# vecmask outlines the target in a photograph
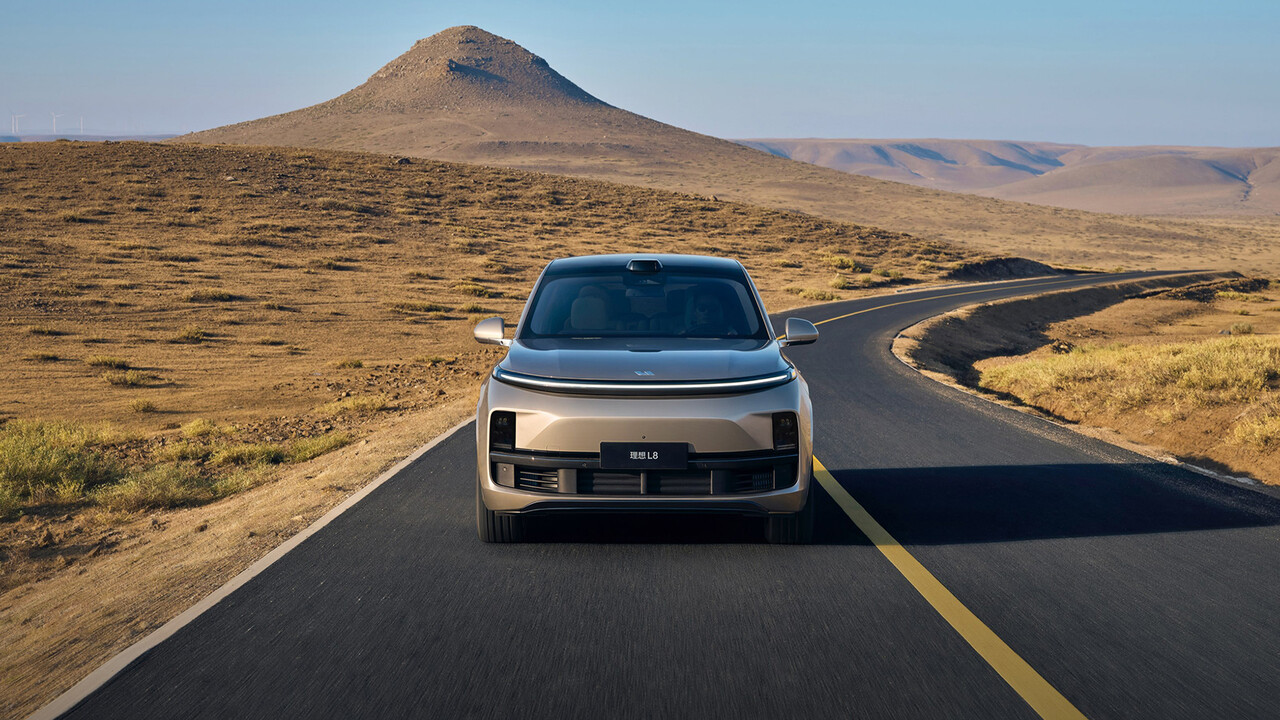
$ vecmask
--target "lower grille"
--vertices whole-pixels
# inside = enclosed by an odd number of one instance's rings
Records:
[[[515,475],[515,487],[519,489],[547,492],[558,492],[559,482],[558,472],[554,469],[522,467],[517,467]]]
[[[693,471],[691,472],[671,472],[649,473],[649,485],[648,489],[649,493],[678,495],[707,495],[711,494],[712,477],[710,471]]]
[[[579,494],[622,495],[639,495],[641,491],[641,478],[640,474],[621,472],[589,471],[579,471],[577,489]]]
[[[775,472],[773,468],[766,469],[734,471],[729,484],[729,492],[736,493],[761,492],[775,489]],[[794,466],[790,474],[794,478]]]
[[[774,457],[761,460],[746,458],[740,461],[732,460],[736,466],[721,470],[692,467],[687,470],[621,471],[582,467],[593,463],[577,457],[563,467],[550,467],[556,461],[537,458],[538,465],[497,462],[493,463],[493,475],[500,484],[522,490],[543,493],[562,493],[585,495],[634,496],[646,495],[699,496],[759,493],[794,486],[799,462],[794,456]]]

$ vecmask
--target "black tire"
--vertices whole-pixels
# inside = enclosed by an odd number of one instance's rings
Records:
[[[508,543],[523,542],[525,537],[525,525],[524,518],[514,515],[505,515],[496,513],[488,509],[484,502],[477,481],[476,488],[476,522],[478,535],[480,540],[487,543]]]
[[[799,512],[791,514],[771,515],[766,522],[766,539],[771,544],[807,544],[812,542],[815,520],[815,497],[817,486],[811,480],[805,504]]]

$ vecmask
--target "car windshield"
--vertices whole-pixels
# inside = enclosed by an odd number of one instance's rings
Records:
[[[532,301],[522,338],[634,337],[663,338],[678,337],[724,339],[765,338],[767,333],[754,297],[741,274],[735,277],[674,272],[640,273],[619,271],[545,276]]]

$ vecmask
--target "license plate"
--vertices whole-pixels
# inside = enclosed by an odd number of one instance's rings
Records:
[[[651,470],[685,470],[688,465],[688,443],[669,443],[663,442],[645,443],[623,442],[601,442],[600,447],[600,458],[601,469],[610,470],[626,470],[630,469]]]

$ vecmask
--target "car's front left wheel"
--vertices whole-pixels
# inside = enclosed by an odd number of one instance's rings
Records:
[[[771,515],[766,521],[766,540],[772,544],[807,544],[812,542],[815,522],[815,502],[816,485],[811,481],[804,506],[799,512],[789,514]]]
[[[524,518],[513,515],[498,514],[489,509],[485,504],[477,481],[476,488],[476,521],[479,538],[484,542],[491,543],[505,543],[522,542],[525,537],[525,525]]]

